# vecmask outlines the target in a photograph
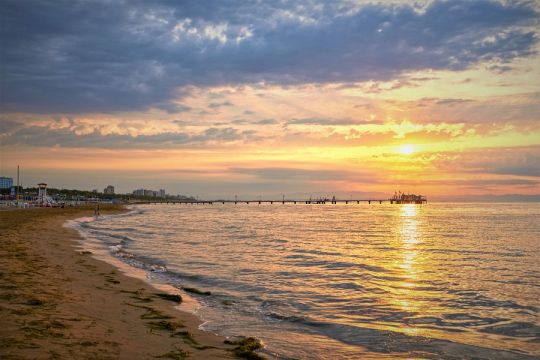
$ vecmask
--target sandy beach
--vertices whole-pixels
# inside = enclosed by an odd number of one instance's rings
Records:
[[[197,359],[234,358],[233,345],[224,344],[224,338],[198,330],[200,320],[192,314],[175,309],[176,299],[168,297],[143,281],[123,275],[111,265],[95,259],[87,252],[78,250],[76,240],[79,236],[75,230],[63,227],[66,220],[93,215],[93,207],[84,207],[60,209],[29,209],[0,211],[0,359],[136,359],[163,358],[182,359],[187,357]],[[102,214],[123,211],[121,207],[101,206]]]

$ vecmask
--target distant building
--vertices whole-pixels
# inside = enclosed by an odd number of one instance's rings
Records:
[[[37,202],[42,206],[46,205],[48,203],[47,190],[47,184],[45,183],[39,183],[38,186],[38,195]]]
[[[134,190],[133,193],[134,196],[144,196],[144,194],[145,190],[143,189],[136,189],[138,190]]]
[[[0,189],[8,189],[12,187],[13,185],[13,178],[7,177],[0,177]]]
[[[114,186],[110,185],[109,185],[104,189],[103,193],[105,194],[112,195],[115,193],[115,189]]]
[[[137,196],[156,197],[165,198],[166,194],[164,189],[161,189],[157,191],[146,189],[137,189],[132,192],[133,196]]]
[[[144,192],[144,196],[154,197],[156,196],[156,192],[152,190],[145,189]]]

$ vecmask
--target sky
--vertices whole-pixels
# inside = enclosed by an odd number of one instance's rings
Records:
[[[110,184],[123,194],[138,188],[165,189],[168,193],[191,195],[206,199],[259,196],[388,196],[397,191],[420,193],[436,199],[475,195],[540,195],[540,1],[223,1],[219,0],[151,1],[33,1],[3,0],[0,20],[0,169],[3,176],[16,176],[16,167],[20,164],[22,185],[31,186],[43,181],[56,188],[101,189]]]

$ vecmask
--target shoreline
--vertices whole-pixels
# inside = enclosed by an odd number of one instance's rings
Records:
[[[66,228],[75,230],[79,235],[79,239],[75,240],[75,247],[76,252],[85,252],[93,258],[111,265],[123,275],[143,282],[148,285],[156,291],[170,294],[171,295],[179,295],[182,299],[180,303],[173,303],[172,305],[176,310],[193,315],[199,320],[199,325],[203,325],[204,321],[197,316],[196,312],[201,306],[198,300],[182,289],[175,288],[175,287],[166,283],[152,281],[150,276],[151,270],[145,269],[125,261],[123,259],[113,255],[108,246],[101,242],[96,240],[91,240],[85,236],[81,223],[98,221],[93,219],[88,222],[88,217],[82,217],[69,220],[62,225]],[[133,204],[122,205],[122,211],[103,214],[100,215],[100,220],[105,217],[128,215],[134,211]],[[212,333],[219,337],[226,338],[218,334]]]
[[[228,341],[223,337],[198,329],[202,321],[193,314],[177,308],[179,298],[161,291],[147,282],[123,273],[113,265],[103,260],[94,258],[88,251],[79,251],[81,236],[75,228],[63,226],[67,221],[93,215],[93,206],[84,206],[75,208],[53,208],[19,209],[0,212],[0,232],[2,239],[0,243],[0,313],[2,328],[0,332],[0,357],[4,359],[43,358],[132,359],[165,358],[221,359],[242,356],[238,351],[239,344]],[[101,210],[104,215],[123,212],[125,208],[118,206],[102,206]]]

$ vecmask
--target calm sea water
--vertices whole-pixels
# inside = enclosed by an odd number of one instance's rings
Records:
[[[110,217],[80,225],[88,241],[103,244],[116,256],[134,266],[146,268],[152,281],[210,291],[212,296],[195,296],[202,306],[196,313],[205,321],[203,328],[226,336],[241,335],[256,336],[264,341],[266,355],[282,358],[472,358],[538,358],[540,354],[540,204],[432,204],[423,205],[281,205],[157,205],[137,206],[130,214]]]

